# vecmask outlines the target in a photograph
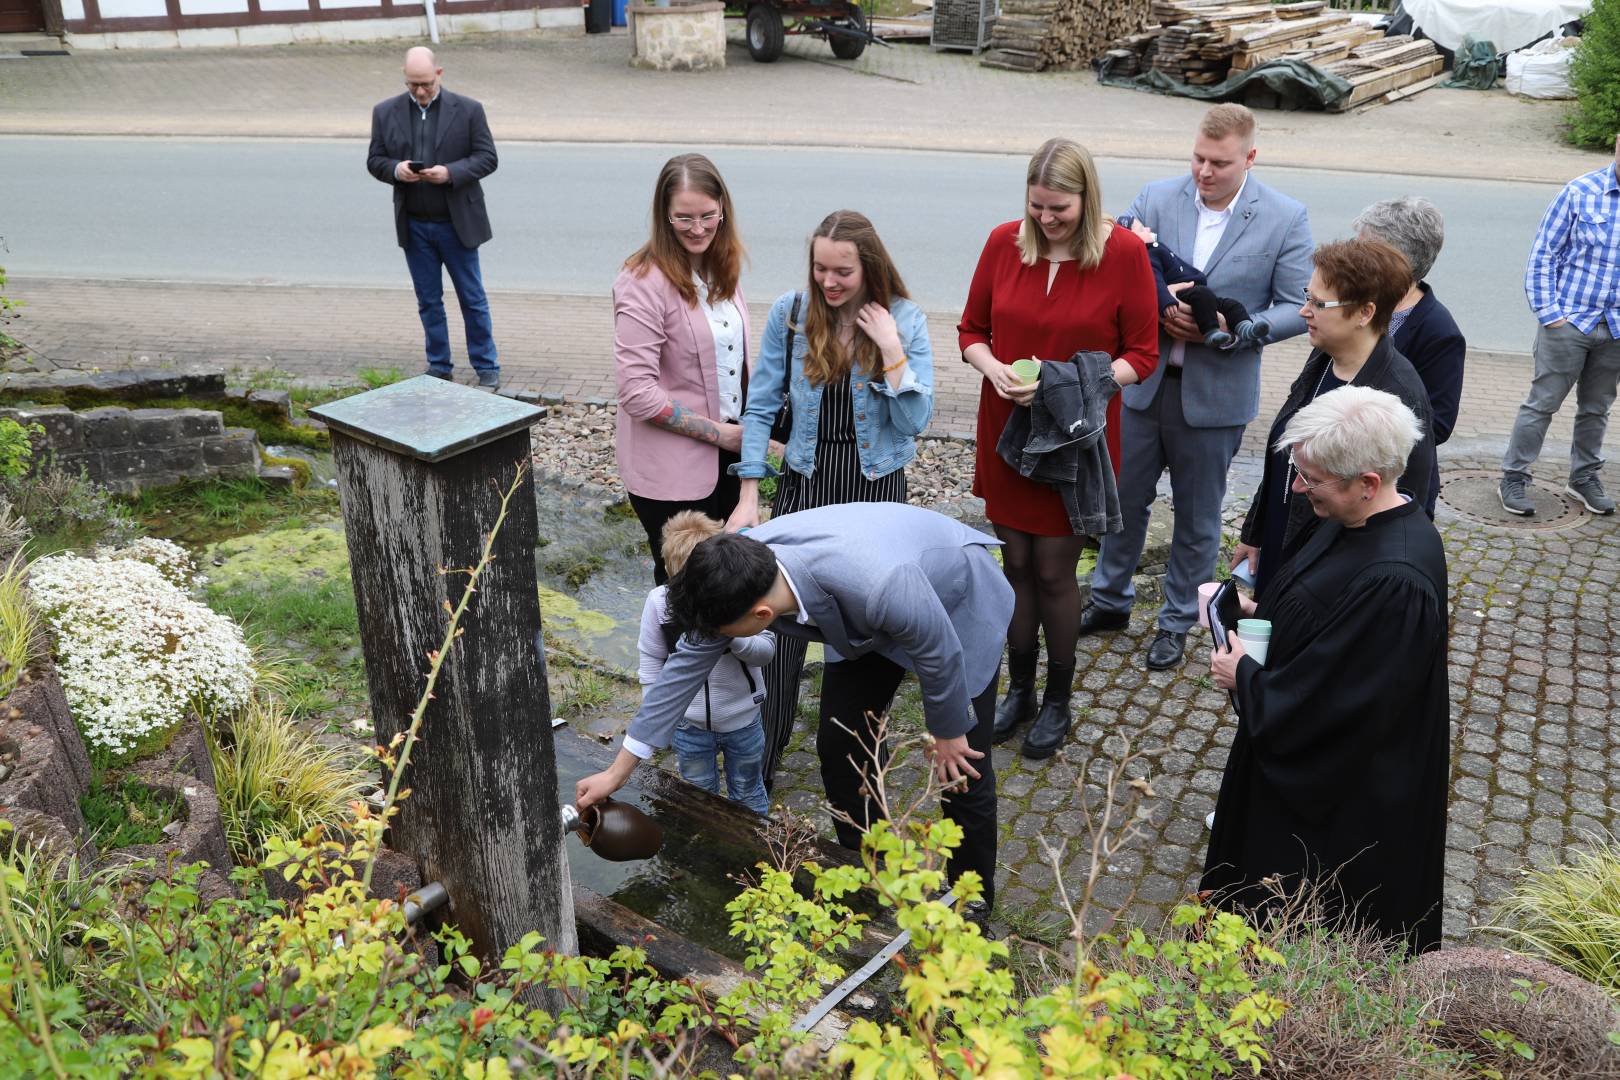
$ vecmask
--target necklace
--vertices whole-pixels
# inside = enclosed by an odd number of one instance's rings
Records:
[[[1282,503],[1286,508],[1291,501],[1292,495],[1292,484],[1296,474],[1291,455],[1290,454],[1286,474],[1286,481],[1282,495]],[[1315,397],[1320,395],[1327,373],[1332,369],[1333,363],[1332,358],[1328,358],[1328,362],[1324,367],[1310,397],[1305,404],[1314,401]]]

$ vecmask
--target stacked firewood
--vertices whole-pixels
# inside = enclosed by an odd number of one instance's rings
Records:
[[[1003,0],[1000,15],[992,25],[988,49],[980,61],[987,66],[1029,71],[1076,68],[1089,64],[1111,41],[1142,30],[1147,25],[1150,0]]]
[[[1102,54],[1110,60],[1109,73],[1122,76],[1155,69],[1190,85],[1220,84],[1234,74],[1273,60],[1299,60],[1350,79],[1355,90],[1341,110],[1384,98],[1395,91],[1428,80],[1438,73],[1439,57],[1431,42],[1413,42],[1408,37],[1388,38],[1365,22],[1328,8],[1325,0],[1270,4],[1247,0],[1151,0],[1148,27],[1115,39]]]

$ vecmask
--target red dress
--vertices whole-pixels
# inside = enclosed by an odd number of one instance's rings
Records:
[[[1100,351],[1127,362],[1144,380],[1159,362],[1159,318],[1154,277],[1144,243],[1127,229],[1114,225],[1099,267],[1082,272],[1074,261],[1060,264],[1048,294],[1049,261],[1042,259],[1032,266],[1022,264],[1017,243],[1019,221],[995,227],[981,254],[958,329],[961,349],[980,342],[989,346],[997,360],[1006,365],[1020,358],[1063,361],[1080,351]],[[1038,536],[1069,536],[1074,534],[1059,495],[1053,487],[1024,478],[1003,462],[995,448],[1014,406],[983,380],[978,413],[974,494],[984,498],[989,521]],[[1106,438],[1116,477],[1120,466],[1120,397],[1108,403]]]

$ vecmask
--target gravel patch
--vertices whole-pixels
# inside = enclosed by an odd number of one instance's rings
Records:
[[[563,403],[547,405],[545,416],[532,428],[535,466],[540,477],[607,491],[623,498],[614,453],[615,406],[611,404]],[[971,502],[974,444],[968,440],[939,437],[920,437],[917,457],[907,468],[910,503],[937,509],[947,503],[961,510],[962,504]]]

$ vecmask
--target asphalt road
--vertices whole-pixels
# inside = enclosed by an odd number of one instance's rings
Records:
[[[394,240],[389,193],[364,171],[365,146],[337,141],[0,137],[0,262],[14,275],[409,287],[406,267]],[[800,284],[806,277],[806,236],[827,212],[852,206],[873,218],[917,301],[930,311],[959,309],[987,230],[1021,212],[1023,158],[996,155],[723,147],[708,150],[730,183],[751,261],[744,284],[752,299],[765,299]],[[482,249],[485,283],[492,289],[603,295],[623,258],[645,238],[652,180],[670,148],[610,145],[511,144],[500,147],[501,167],[485,184],[496,238]],[[1427,194],[1447,216],[1448,244],[1430,279],[1476,349],[1527,352],[1534,330],[1521,287],[1530,239],[1557,185],[1257,167],[1256,170],[1269,184],[1307,203],[1316,240],[1344,236],[1355,213],[1376,199],[1405,194]],[[1182,162],[1101,160],[1105,209],[1121,213],[1144,182],[1183,171]]]

